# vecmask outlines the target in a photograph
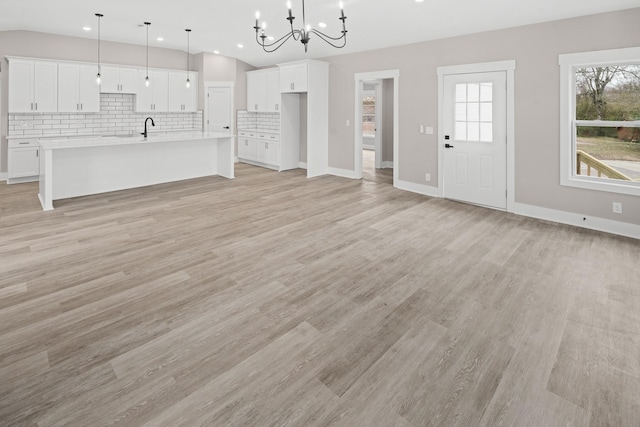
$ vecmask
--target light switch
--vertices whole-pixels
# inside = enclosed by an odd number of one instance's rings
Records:
[[[424,127],[424,125],[420,125],[419,130],[420,133],[423,134],[425,130]]]
[[[350,125],[350,120],[346,120],[346,126],[349,127]]]
[[[431,135],[433,135],[434,131],[433,127],[425,127],[425,133]]]

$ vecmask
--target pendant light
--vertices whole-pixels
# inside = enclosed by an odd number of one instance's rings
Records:
[[[150,84],[149,74],[148,70],[149,62],[149,46],[148,37],[149,31],[148,33],[150,22],[143,22],[146,27],[146,70],[145,85],[147,88]]]
[[[187,33],[187,40],[188,44],[187,55],[187,70],[186,89],[190,88],[190,83],[191,85],[190,78],[190,72],[189,74],[190,68],[190,35],[191,29],[184,29]]]
[[[98,36],[97,53],[97,57],[98,71],[96,77],[96,84],[100,85],[101,83],[101,71],[100,50],[100,44],[101,38],[100,25],[101,19],[103,16],[103,14],[97,13],[94,15],[97,17],[98,23]]]

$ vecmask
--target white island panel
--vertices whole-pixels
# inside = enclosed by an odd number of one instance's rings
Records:
[[[149,137],[148,141],[141,137],[127,138],[103,138],[67,141],[49,141],[41,144],[42,149],[39,197],[44,210],[53,210],[53,200],[114,191],[207,176],[218,175],[228,178],[234,178],[233,135],[206,133],[199,132],[180,135]]]

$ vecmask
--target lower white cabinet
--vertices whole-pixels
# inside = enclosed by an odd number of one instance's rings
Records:
[[[37,180],[39,175],[40,167],[40,158],[39,160],[40,148],[38,140],[10,140],[8,150],[8,179],[9,183],[16,182],[23,182]]]
[[[238,131],[238,160],[254,164],[276,168],[279,167],[279,134],[250,131]]]

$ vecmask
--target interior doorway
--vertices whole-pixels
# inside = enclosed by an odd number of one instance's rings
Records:
[[[398,173],[397,162],[397,153],[399,144],[398,135],[398,85],[399,73],[395,70],[387,71],[356,74],[356,117],[354,121],[355,125],[355,178],[384,183],[394,184]]]
[[[207,82],[205,85],[205,103],[204,130],[210,132],[232,133],[234,128],[234,116],[233,112],[234,106],[233,100],[234,94],[234,90],[233,83],[223,82],[217,83]]]

